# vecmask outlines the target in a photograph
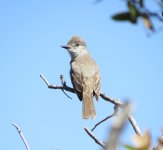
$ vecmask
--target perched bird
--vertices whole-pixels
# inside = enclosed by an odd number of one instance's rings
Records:
[[[93,101],[93,98],[95,95],[96,99],[97,100],[98,100],[100,93],[100,78],[99,69],[96,63],[92,58],[89,53],[87,49],[86,43],[78,36],[73,36],[67,44],[67,45],[60,47],[67,49],[69,54],[70,54],[71,58],[70,64],[71,68],[70,72],[71,80],[72,84],[77,95],[80,101],[82,101],[82,118],[85,119],[90,119],[95,118],[96,114]]]

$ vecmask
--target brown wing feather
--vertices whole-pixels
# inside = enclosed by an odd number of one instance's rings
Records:
[[[70,71],[71,81],[75,90],[76,93],[80,101],[82,101],[83,96],[82,93],[83,88],[82,85],[82,80],[80,75],[76,73],[71,69]]]

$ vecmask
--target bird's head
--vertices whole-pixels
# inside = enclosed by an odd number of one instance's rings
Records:
[[[86,43],[80,38],[82,37],[77,36],[73,36],[67,44],[68,45],[60,46],[63,48],[67,49],[71,57],[71,59],[73,59],[78,56],[80,56],[84,54],[87,54],[88,53]]]

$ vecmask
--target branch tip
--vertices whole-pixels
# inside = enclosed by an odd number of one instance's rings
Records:
[[[99,145],[104,148],[105,147],[104,143],[97,139],[98,138],[94,136],[96,135],[92,135],[94,134],[87,128],[84,128],[84,129],[89,136]]]
[[[17,130],[26,148],[26,150],[30,150],[30,148],[23,134],[23,132],[22,132],[20,127],[14,123],[11,124],[17,129]]]

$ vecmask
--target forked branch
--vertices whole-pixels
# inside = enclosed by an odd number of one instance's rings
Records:
[[[49,84],[48,80],[41,74],[40,75],[40,76],[44,82],[45,82],[48,87],[48,88],[53,89],[58,89],[67,91],[73,93],[75,93],[74,89],[66,85],[66,82],[63,83],[65,84],[59,85],[55,85]],[[100,95],[100,97],[104,100],[109,102],[113,104],[117,107],[122,108],[124,104],[120,99],[116,99],[112,98],[101,92]],[[134,130],[136,134],[141,135],[142,135],[142,132],[133,116],[130,114],[128,118],[128,119]],[[103,119],[106,120],[108,119]]]

